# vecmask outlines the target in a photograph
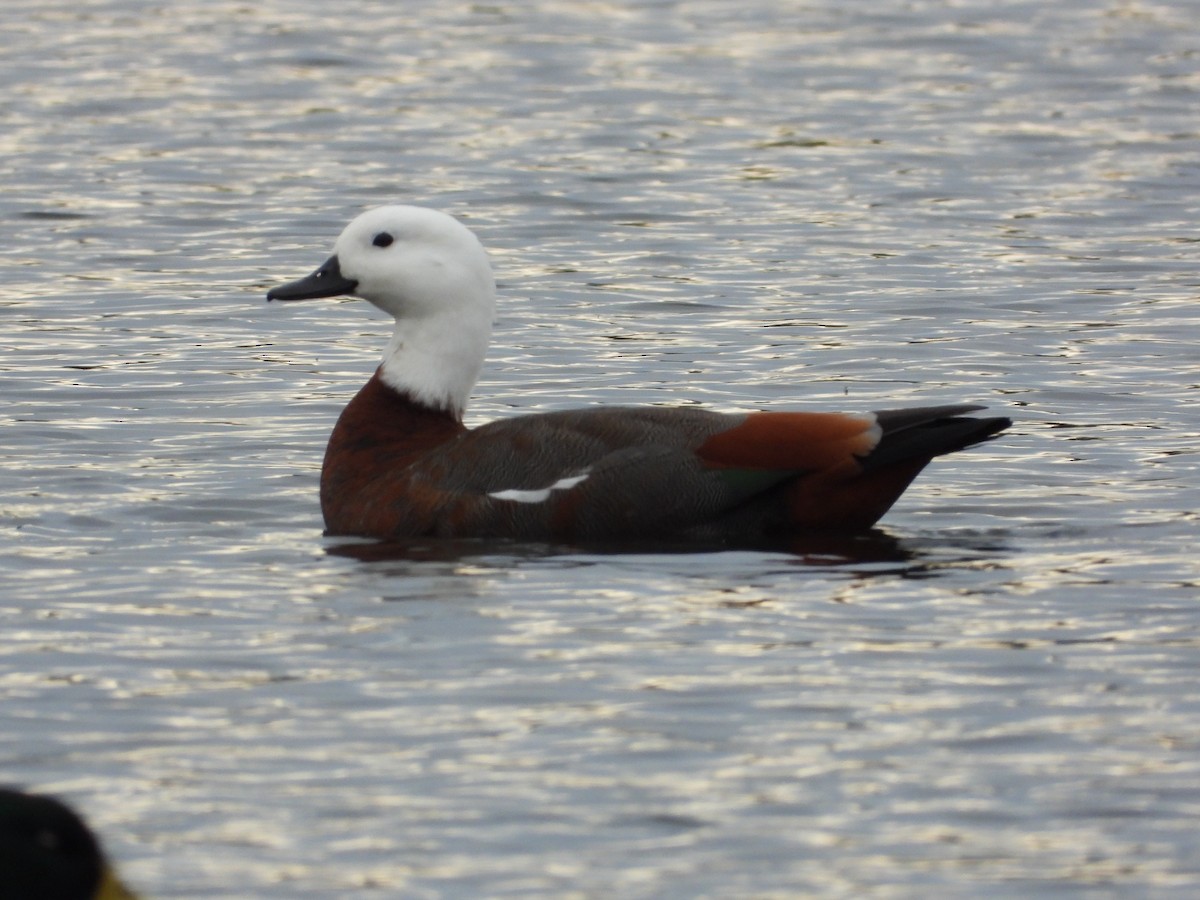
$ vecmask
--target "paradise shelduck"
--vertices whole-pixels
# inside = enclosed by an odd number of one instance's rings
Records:
[[[395,329],[379,368],[343,411],[329,439],[321,477],[321,503],[328,534],[381,537],[500,537],[545,541],[618,541],[644,539],[739,541],[781,533],[869,529],[932,458],[984,440],[1011,424],[1009,418],[964,416],[982,406],[955,405],[856,413],[780,411],[725,413],[689,407],[597,407],[517,416],[469,429],[461,421],[468,396],[478,377],[492,330],[496,286],[486,251],[472,232],[450,215],[422,207],[394,205],[369,210],[351,221],[336,241],[334,255],[309,276],[269,291],[267,299],[292,301],[347,295],[363,298],[395,318]]]
[[[0,897],[16,900],[137,900],[120,881],[109,864],[95,835],[79,815],[58,799],[44,795],[28,793],[15,788],[0,788]]]

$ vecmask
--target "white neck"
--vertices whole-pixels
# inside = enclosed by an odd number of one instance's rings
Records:
[[[397,319],[393,335],[384,353],[380,371],[381,380],[393,389],[432,409],[444,410],[461,421],[468,398],[482,367],[491,332],[491,320],[450,320],[450,316],[431,316],[419,319]]]

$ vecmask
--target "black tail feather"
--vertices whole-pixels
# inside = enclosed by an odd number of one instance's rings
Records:
[[[875,413],[883,435],[878,445],[862,459],[864,470],[869,471],[902,462],[931,458],[956,451],[988,439],[1012,424],[1011,419],[1004,417],[972,418],[961,414],[985,408],[977,405],[949,405],[945,406],[880,411]]]

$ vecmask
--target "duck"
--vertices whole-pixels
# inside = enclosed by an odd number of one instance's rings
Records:
[[[78,813],[56,797],[24,791],[14,787],[2,787],[0,791],[0,896],[22,900],[136,900],[136,896],[117,877],[96,836]]]
[[[734,543],[775,535],[861,532],[872,528],[932,459],[986,441],[1012,424],[1007,416],[969,416],[984,406],[959,404],[852,412],[793,410],[727,412],[692,406],[601,406],[515,415],[468,428],[463,414],[486,357],[495,313],[496,283],[488,253],[475,234],[456,217],[431,208],[388,204],[362,212],[343,229],[326,261],[308,275],[268,290],[267,300],[292,302],[344,296],[363,299],[394,318],[394,330],[375,371],[339,415],[327,444],[320,479],[320,502],[327,534],[395,540],[413,538],[486,538],[575,543],[658,540]]]

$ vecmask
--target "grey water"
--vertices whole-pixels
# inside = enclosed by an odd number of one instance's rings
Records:
[[[679,2],[416,2],[18,0],[0,5],[0,266],[0,455],[0,780],[63,795],[92,820],[125,878],[147,898],[510,897],[1194,897],[1200,888],[1200,563],[1197,559],[1200,34],[1190,0]],[[1001,439],[933,464],[867,541],[805,553],[421,544],[396,552],[322,535],[316,488],[324,442],[338,412],[375,366],[389,329],[366,304],[338,301],[268,307],[265,289],[316,267],[353,214],[384,201],[429,204],[461,216],[490,248],[501,285],[497,332],[468,420],[595,403],[699,404],[721,409],[866,408],[976,401],[1016,420]]]

